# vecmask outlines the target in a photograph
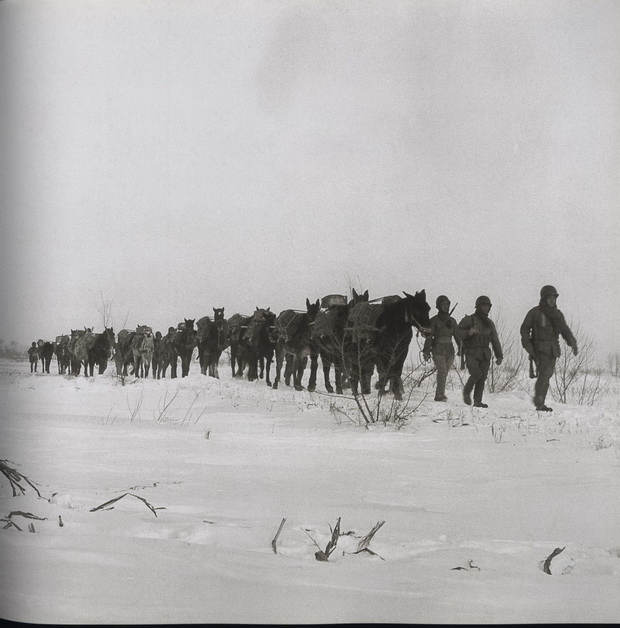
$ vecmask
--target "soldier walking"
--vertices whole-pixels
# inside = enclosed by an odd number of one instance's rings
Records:
[[[30,372],[37,372],[37,367],[39,355],[38,352],[38,348],[36,342],[32,342],[32,344],[28,351],[30,366]]]
[[[520,328],[521,339],[522,345],[529,355],[531,368],[535,363],[537,374],[533,373],[532,367],[530,377],[536,377],[535,390],[533,402],[537,410],[549,412],[553,409],[545,405],[545,401],[549,386],[549,381],[555,370],[556,360],[561,354],[559,340],[560,334],[576,356],[578,352],[576,339],[567,324],[563,313],[558,309],[556,304],[558,293],[554,286],[546,285],[541,289],[539,305],[531,309],[527,314]]]
[[[423,349],[423,358],[427,361],[432,358],[437,370],[436,391],[434,401],[443,402],[447,401],[445,390],[447,375],[453,364],[455,356],[453,341],[457,327],[456,321],[450,314],[450,307],[451,303],[448,297],[440,294],[436,301],[437,314],[430,319],[430,334],[426,337]]]
[[[457,336],[460,343],[461,351],[465,358],[467,368],[469,373],[469,377],[463,389],[463,400],[468,405],[472,404],[472,390],[475,407],[485,408],[489,406],[482,402],[483,393],[492,357],[491,346],[495,355],[497,365],[502,364],[503,354],[495,325],[489,317],[489,313],[492,306],[489,297],[483,295],[478,297],[475,303],[475,314],[465,316],[458,325]]]

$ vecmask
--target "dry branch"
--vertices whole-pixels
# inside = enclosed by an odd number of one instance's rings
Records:
[[[280,524],[276,534],[274,538],[271,543],[272,548],[274,553],[277,554],[277,548],[276,546],[277,540],[283,528],[287,518],[283,518]]]
[[[105,508],[127,496],[131,496],[136,498],[143,502],[153,513],[157,517],[156,509],[145,499],[143,497],[136,495],[132,493],[125,493],[118,497],[112,499],[90,510],[90,512],[93,512],[104,509],[112,509],[110,508]]]
[[[340,535],[340,524],[341,518],[339,517],[337,521],[336,525],[332,531],[332,536],[326,547],[325,551],[320,550],[315,553],[316,560],[323,562],[327,562],[331,554],[334,550],[337,544],[338,539]]]
[[[552,553],[548,556],[544,562],[543,567],[543,571],[547,574],[551,575],[550,565],[553,558],[559,554],[563,551],[564,551],[565,547],[561,548],[555,548]]]
[[[39,497],[42,497],[39,491],[29,479],[21,474],[15,469],[8,466],[8,460],[0,460],[0,470],[6,477],[8,479],[13,491],[13,497],[18,496],[17,488],[23,496],[25,493],[25,489],[20,482],[24,481],[33,488]]]
[[[10,518],[15,515],[17,516],[21,516],[25,518],[33,519],[38,520],[46,520],[46,518],[40,517],[28,512],[18,511],[13,511],[7,516]]]

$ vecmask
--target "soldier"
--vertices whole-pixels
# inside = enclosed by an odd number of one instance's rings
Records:
[[[492,306],[490,299],[486,296],[479,296],[476,301],[474,314],[465,316],[458,325],[457,336],[460,343],[461,351],[465,358],[469,377],[463,389],[463,401],[470,406],[472,402],[471,394],[473,389],[474,407],[488,408],[488,405],[482,402],[485,382],[489,371],[492,354],[490,345],[492,345],[497,365],[502,364],[503,354],[495,325],[489,317],[489,312]]]
[[[562,313],[557,307],[556,302],[558,294],[554,286],[546,285],[541,289],[539,305],[531,309],[527,314],[520,328],[521,339],[522,345],[530,356],[530,377],[536,377],[535,390],[533,402],[537,410],[548,412],[553,410],[545,404],[550,379],[554,372],[557,358],[561,355],[559,340],[560,333],[575,355],[578,353],[577,342]],[[536,376],[533,371],[532,362],[536,365],[538,372]]]
[[[447,375],[453,364],[455,355],[453,340],[457,326],[456,320],[450,316],[450,301],[446,295],[440,295],[436,300],[436,307],[439,313],[430,319],[430,334],[426,337],[423,349],[423,358],[427,361],[432,358],[437,370],[436,391],[434,400],[440,402],[447,401],[445,390]]]
[[[32,342],[32,344],[28,351],[30,366],[30,372],[37,372],[38,359],[39,357],[38,348],[36,342]]]

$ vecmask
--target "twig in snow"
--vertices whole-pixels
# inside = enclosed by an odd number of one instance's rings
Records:
[[[283,528],[287,518],[283,518],[280,524],[276,534],[274,538],[271,543],[272,547],[274,553],[277,554],[277,548],[276,546],[277,540]]]
[[[363,552],[367,552],[371,554],[371,555],[375,555],[384,560],[382,557],[375,552],[369,549],[368,546],[374,535],[385,523],[385,521],[379,521],[364,538],[362,538],[358,544],[357,550],[351,554],[357,554]]]
[[[15,515],[24,517],[25,518],[33,519],[38,520],[46,520],[46,518],[40,517],[28,512],[18,511],[13,511],[7,516],[10,518]]]
[[[42,497],[39,491],[36,487],[27,477],[22,475],[15,469],[8,466],[8,460],[0,460],[0,470],[6,477],[8,479],[13,491],[13,497],[18,495],[17,488],[21,493],[22,495],[25,494],[25,488],[20,483],[20,481],[24,481],[34,489],[39,497]]]
[[[320,548],[318,552],[315,552],[315,557],[317,561],[327,562],[329,557],[334,550],[337,544],[338,539],[340,535],[340,524],[341,518],[339,517],[337,521],[336,525],[332,531],[332,536],[326,547],[325,551],[320,550]]]
[[[551,573],[550,566],[551,562],[555,556],[559,555],[563,550],[564,552],[565,547],[561,548],[555,548],[552,553],[548,556],[544,562],[543,567],[543,571],[547,574],[552,575]]]
[[[157,518],[156,508],[151,505],[147,500],[140,496],[130,493],[125,493],[118,497],[112,499],[90,510],[90,512],[94,512],[103,509],[109,509],[105,507],[107,507],[123,498],[128,495],[136,498],[142,501],[153,513]]]

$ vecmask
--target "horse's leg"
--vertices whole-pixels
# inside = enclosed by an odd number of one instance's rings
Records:
[[[330,371],[332,363],[329,355],[326,349],[322,349],[320,352],[321,361],[323,373],[325,388],[328,393],[333,393],[333,389],[331,385],[330,378]]]
[[[211,365],[213,375],[211,375],[215,378],[219,379],[219,360],[222,352],[217,349],[212,358]]]
[[[265,358],[266,364],[265,368],[266,372],[266,383],[268,386],[272,386],[272,383],[270,379],[270,371],[273,358],[272,354],[268,354]]]
[[[279,342],[276,346],[275,355],[276,367],[276,371],[274,380],[272,384],[272,388],[277,389],[280,380],[282,365],[284,357],[283,353],[283,349]]]
[[[316,389],[316,385],[318,365],[318,355],[316,351],[312,351],[310,355],[311,368],[310,369],[310,375],[308,385],[308,391],[312,392]]]
[[[371,395],[371,380],[374,369],[374,364],[370,359],[363,364],[362,369],[362,394],[367,395]]]
[[[257,362],[258,364],[258,358],[256,354],[253,350],[246,351],[248,367],[248,380],[253,381],[257,379],[258,373]]]
[[[336,391],[337,394],[343,394],[342,381],[342,369],[340,365],[334,363],[334,371]]]
[[[293,375],[294,367],[294,358],[290,353],[286,353],[285,376],[285,384],[290,387],[291,377]]]
[[[294,359],[294,386],[295,390],[299,391],[303,390],[302,382],[303,376],[304,371],[306,367],[308,359],[307,356],[302,356],[304,357],[300,359],[297,355]]]

